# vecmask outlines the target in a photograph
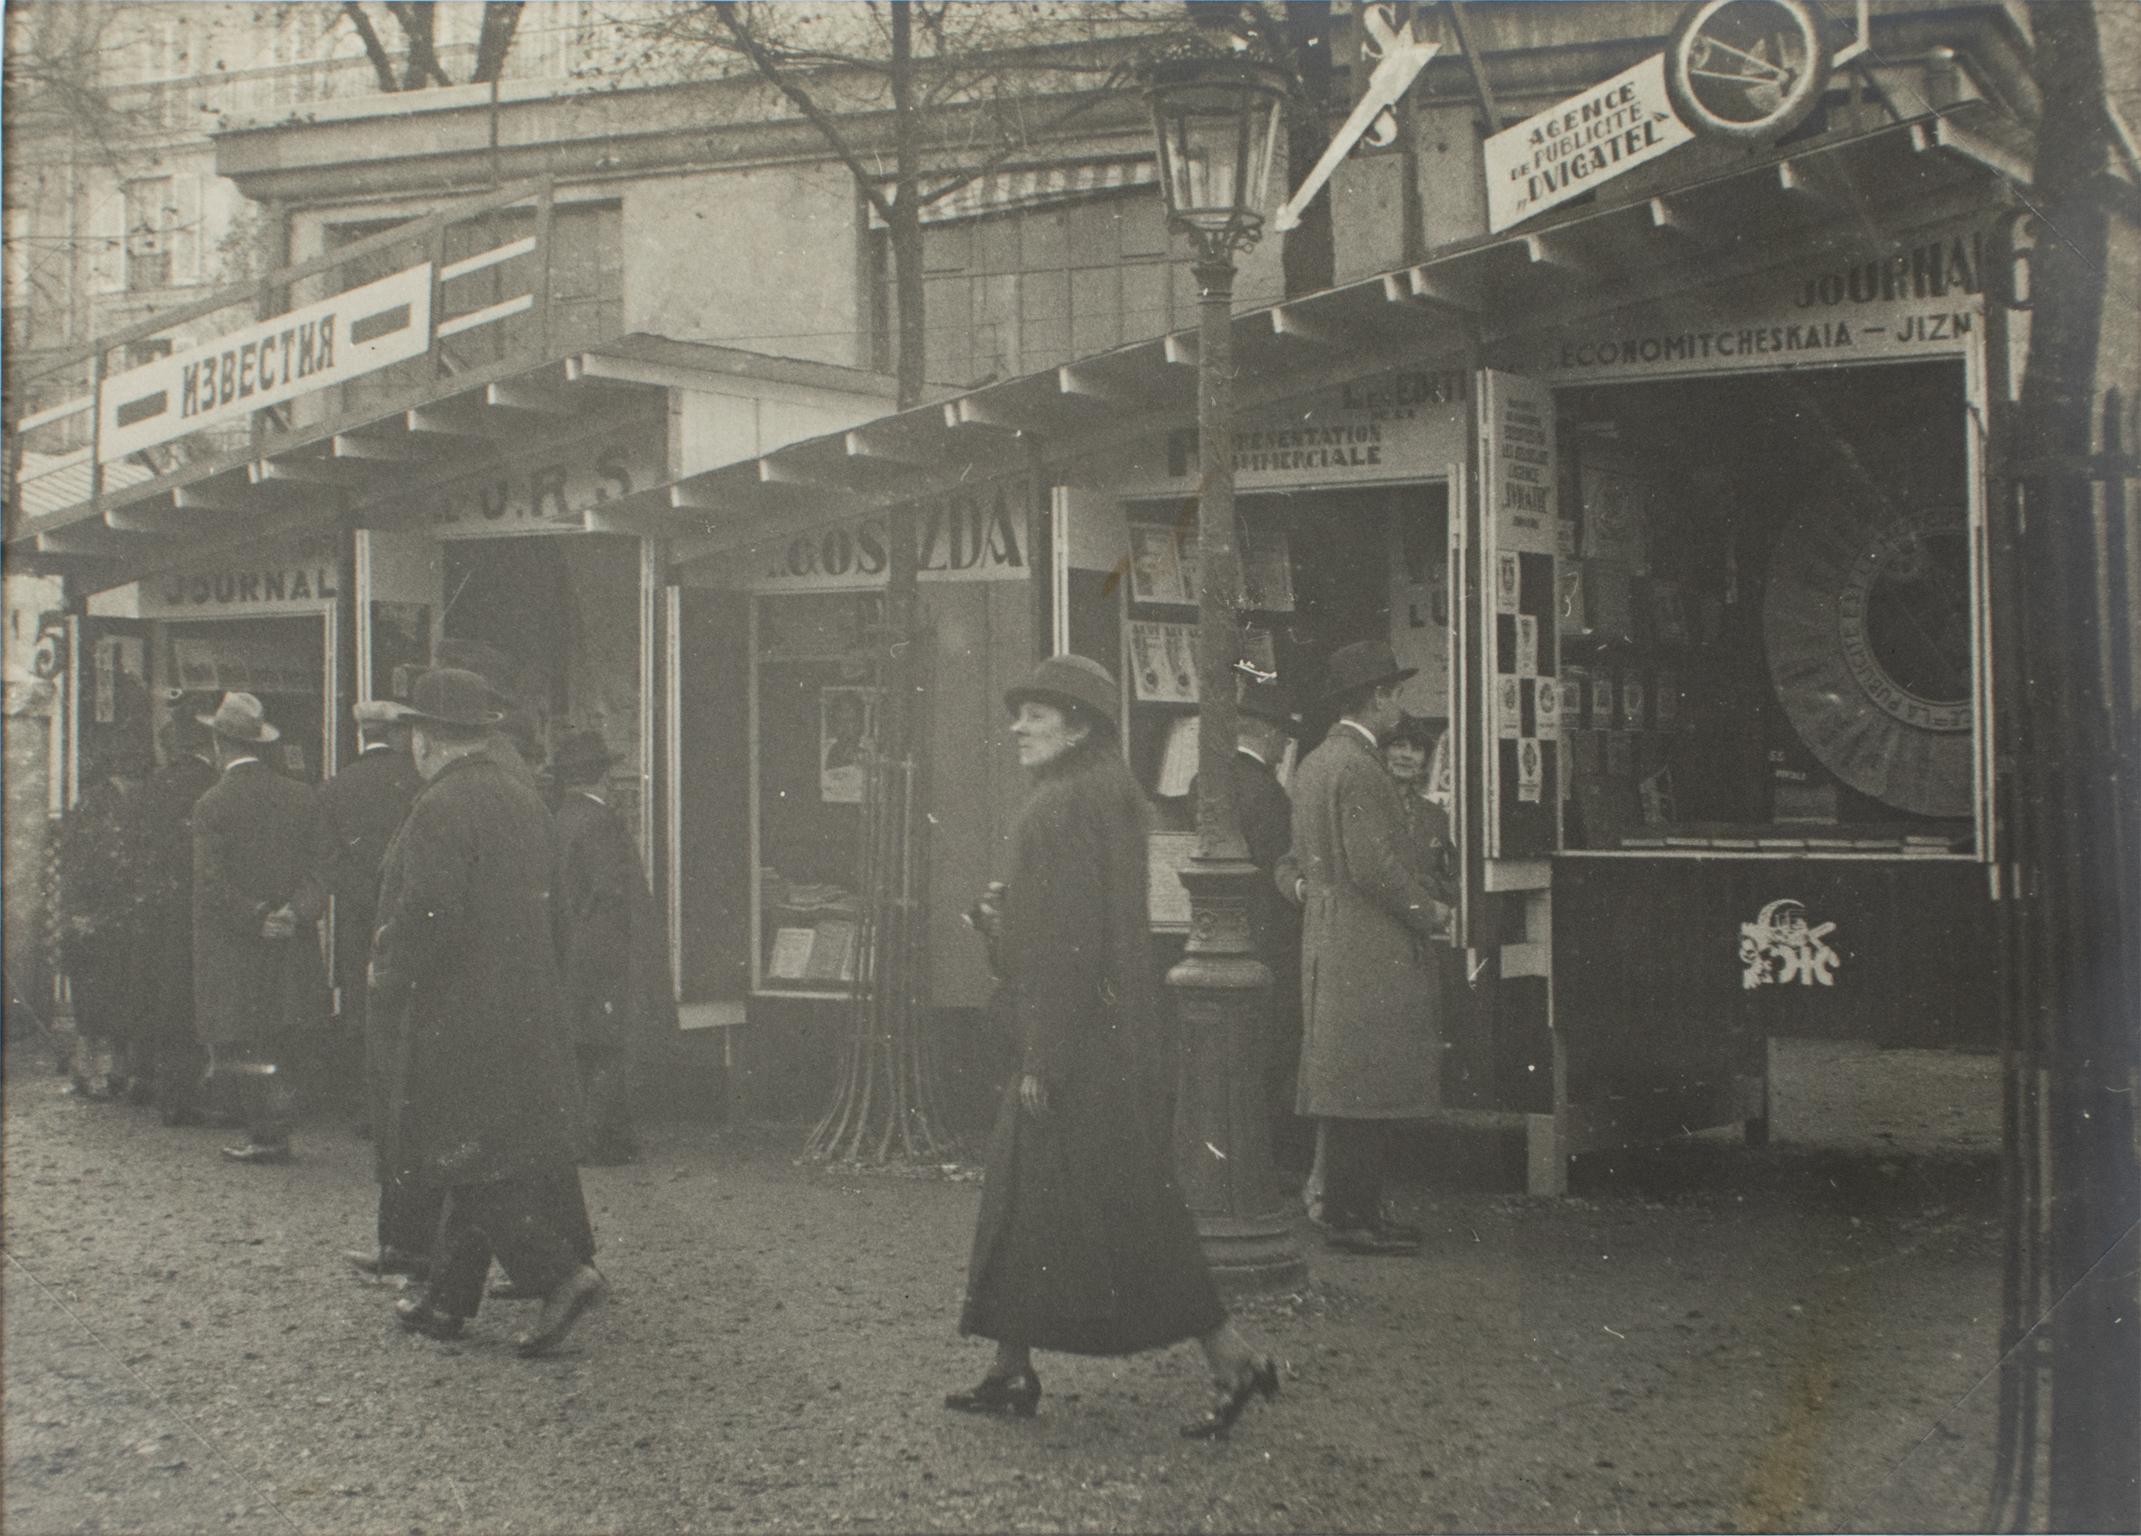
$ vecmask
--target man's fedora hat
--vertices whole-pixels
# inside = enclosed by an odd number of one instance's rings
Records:
[[[1332,702],[1370,687],[1401,682],[1417,675],[1418,668],[1399,667],[1388,641],[1366,640],[1345,645],[1332,653],[1326,665],[1324,691],[1325,699]]]
[[[592,782],[615,760],[600,731],[582,730],[567,734],[558,744],[552,762],[552,775],[560,784],[577,785]]]
[[[1237,694],[1237,715],[1265,720],[1275,724],[1293,734],[1298,734],[1300,725],[1297,708],[1290,688],[1276,679],[1263,679],[1240,676]]]
[[[357,702],[352,709],[353,718],[359,726],[389,726],[406,719],[409,713],[409,706],[398,701],[387,699],[374,699]]]
[[[400,719],[472,731],[487,730],[505,719],[503,712],[491,707],[492,693],[482,676],[461,668],[443,667],[424,672],[413,685],[411,703],[403,709]]]
[[[227,692],[223,697],[213,714],[196,715],[195,719],[218,736],[237,742],[257,744],[271,743],[279,739],[279,730],[265,719],[263,704],[254,694],[243,692]]]
[[[1043,659],[1024,680],[1006,691],[1004,699],[1007,710],[1014,714],[1025,701],[1033,700],[1071,708],[1106,724],[1112,730],[1118,728],[1120,694],[1116,679],[1103,665],[1086,657],[1068,654]]]

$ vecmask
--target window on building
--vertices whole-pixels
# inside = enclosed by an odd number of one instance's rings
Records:
[[[1097,198],[928,225],[923,232],[926,378],[934,385],[964,387],[1062,364],[1073,358],[1181,328],[1194,320],[1194,295],[1179,281],[1170,250],[1161,201],[1147,186]],[[878,306],[873,327],[879,348],[878,367],[890,369],[897,331],[895,291],[887,235],[877,232]]]
[[[126,291],[133,292],[167,288],[173,279],[171,253],[175,204],[174,179],[167,176],[130,180],[124,185],[125,225],[124,247]]]

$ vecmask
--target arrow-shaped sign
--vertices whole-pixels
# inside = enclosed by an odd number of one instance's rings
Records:
[[[1274,214],[1273,225],[1281,233],[1297,227],[1302,213],[1353,147],[1395,106],[1430,59],[1439,51],[1440,43],[1414,41],[1410,27],[1399,28],[1392,7],[1374,4],[1363,11],[1363,24],[1368,35],[1362,49],[1379,59],[1357,104],[1292,197]],[[1389,142],[1386,133],[1375,142]]]

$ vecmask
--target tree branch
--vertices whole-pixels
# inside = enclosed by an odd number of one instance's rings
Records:
[[[1078,101],[1038,127],[1030,130],[1024,138],[1003,145],[972,168],[958,174],[919,197],[920,207],[930,206],[999,168],[1020,153],[1029,149],[1033,138],[1044,137],[1054,133],[1114,94],[1114,86],[1109,84],[1093,88]]]
[[[401,88],[392,60],[371,21],[364,13],[358,0],[343,0],[339,10],[356,31],[382,91],[392,93]]]
[[[500,78],[522,18],[524,0],[485,0],[480,26],[475,62],[470,78],[471,83],[490,83]]]
[[[889,222],[893,217],[892,204],[876,186],[873,174],[863,163],[838,126],[805,89],[771,56],[749,24],[739,15],[736,0],[713,0],[712,8],[729,31],[739,49],[761,77],[776,87],[811,123],[850,172],[862,194],[878,214]]]

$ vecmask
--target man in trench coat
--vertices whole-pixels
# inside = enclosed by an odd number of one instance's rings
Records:
[[[148,1032],[155,1054],[155,1096],[165,1124],[181,1125],[199,1122],[199,1087],[204,1063],[195,1021],[193,949],[193,821],[196,804],[216,782],[217,772],[208,736],[181,694],[169,699],[174,708],[165,732],[166,762],[146,780],[140,798],[142,841],[148,865],[143,914],[146,950],[155,980],[147,1000],[151,1015]]]
[[[1293,842],[1304,901],[1302,980],[1304,1024],[1297,1103],[1300,1112],[1325,1121],[1326,1150],[1324,1209],[1332,1247],[1373,1254],[1411,1252],[1418,1240],[1387,1225],[1381,1211],[1388,1122],[1425,1116],[1436,1108],[1439,1046],[1433,977],[1424,947],[1436,927],[1436,904],[1452,899],[1450,876],[1410,832],[1400,790],[1382,763],[1379,737],[1400,722],[1399,686],[1415,671],[1398,667],[1387,643],[1368,641],[1342,647],[1329,658],[1326,689],[1340,717],[1322,743],[1302,762],[1293,782]]]
[[[493,1257],[519,1289],[545,1298],[537,1324],[517,1340],[523,1354],[545,1353],[608,1289],[555,1217],[555,1191],[569,1180],[577,1197],[579,1092],[554,943],[551,904],[553,856],[549,814],[532,786],[488,757],[486,740],[499,718],[483,679],[465,670],[442,667],[418,679],[408,712],[414,760],[425,784],[389,848],[382,876],[372,964],[372,1009],[393,1028],[395,1048],[386,1124],[379,1128],[386,1165],[445,1191],[445,1206],[424,1293],[395,1305],[403,1326],[438,1338],[454,1337],[478,1310]]]
[[[256,696],[227,692],[213,715],[196,717],[212,734],[220,776],[194,807],[194,952],[196,1023],[210,1049],[210,1077],[234,1080],[248,1140],[223,1152],[227,1158],[245,1164],[289,1161],[292,1099],[281,1064],[293,1033],[324,1016],[326,986],[316,930],[326,902],[322,875],[329,851],[316,791],[274,771],[257,754],[280,736]]]

